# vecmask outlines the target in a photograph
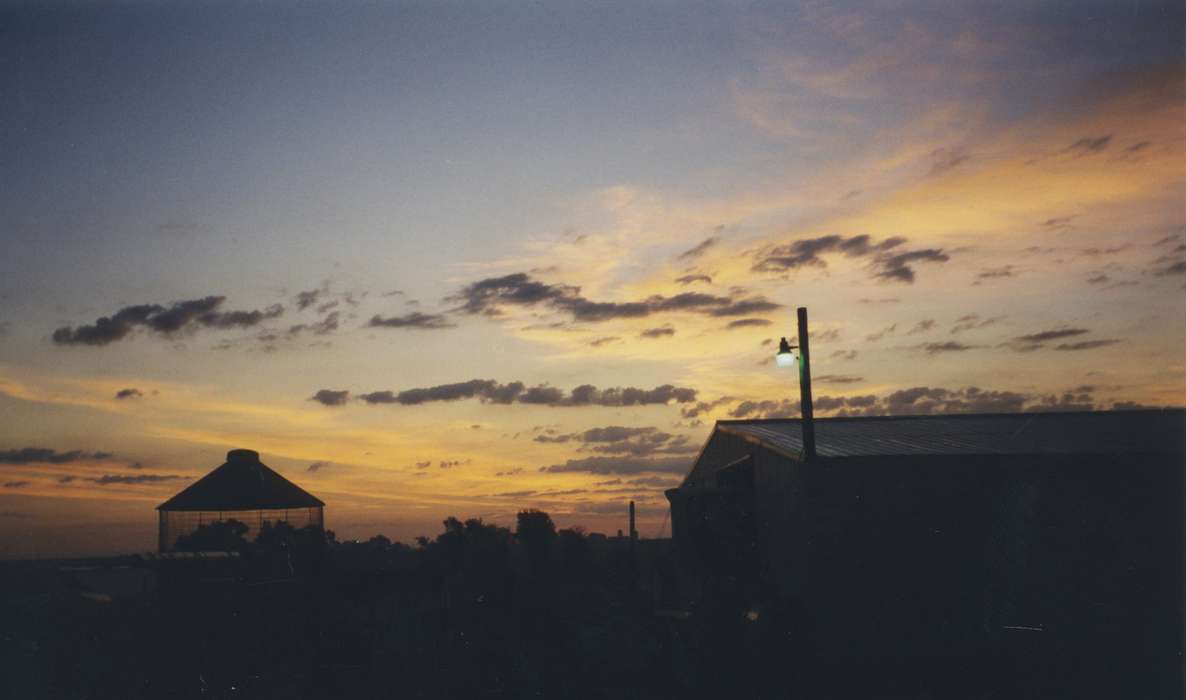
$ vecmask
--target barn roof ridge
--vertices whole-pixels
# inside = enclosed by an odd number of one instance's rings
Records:
[[[823,458],[920,455],[1083,454],[1156,453],[1179,454],[1186,450],[1186,408],[1121,411],[1082,411],[972,414],[941,414],[816,418],[817,452]],[[802,450],[801,419],[718,420],[713,431],[736,435],[798,460]]]

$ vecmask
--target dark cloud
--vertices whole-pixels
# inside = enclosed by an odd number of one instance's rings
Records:
[[[495,476],[501,477],[506,476],[514,476],[523,473],[523,469],[518,467],[505,471],[496,472]]]
[[[696,282],[703,282],[708,284],[712,284],[712,277],[704,274],[688,274],[675,279],[675,282],[682,285],[686,285]]]
[[[438,463],[438,467],[441,469],[450,469],[454,467],[469,463],[471,461],[468,459],[464,460],[440,460]]]
[[[1107,149],[1113,138],[1111,134],[1106,135],[1080,138],[1068,146],[1065,150],[1082,155],[1101,152]]]
[[[8,481],[3,483],[2,486],[4,488],[14,489],[23,488],[31,485],[31,482],[26,480],[18,480],[14,481]]]
[[[1153,243],[1155,247],[1164,245],[1170,243],[1174,242],[1180,238],[1180,234],[1175,233],[1166,236],[1160,239]]]
[[[314,290],[304,291],[298,293],[295,299],[295,303],[298,309],[302,311],[318,302],[325,290],[315,289]]]
[[[734,418],[780,418],[797,416],[800,412],[800,401],[782,400],[743,401],[730,411],[729,415]]]
[[[585,472],[600,475],[653,473],[665,473],[682,474],[687,472],[691,465],[691,458],[687,456],[681,457],[668,457],[649,459],[628,456],[620,457],[595,456],[568,460],[563,464],[559,464],[542,467],[538,471],[550,473]]]
[[[594,428],[578,433],[551,435],[537,435],[534,440],[541,443],[578,443],[580,451],[641,457],[652,457],[663,454],[686,454],[696,450],[689,445],[686,437],[672,434],[650,427],[607,426],[600,428]]]
[[[1140,141],[1129,146],[1125,150],[1129,152],[1137,152],[1145,149],[1152,145],[1150,141]]]
[[[1089,332],[1088,330],[1076,328],[1061,329],[1044,331],[1028,335],[1018,336],[1016,340],[1024,342],[1042,342],[1069,337],[1085,334]]]
[[[946,262],[951,258],[940,249],[922,249],[890,255],[880,256],[876,260],[877,266],[873,277],[906,283],[913,283],[915,279],[915,273],[912,264],[920,262]]]
[[[349,397],[349,391],[345,390],[336,390],[320,389],[309,399],[318,402],[326,406],[340,406],[345,404]]]
[[[174,303],[169,307],[149,315],[145,318],[144,323],[152,329],[160,333],[169,334],[175,333],[205,314],[213,314],[218,307],[225,301],[225,297],[217,296],[208,296],[201,299],[183,301]]]
[[[763,297],[734,301],[722,306],[717,307],[709,311],[710,315],[719,317],[738,316],[773,311],[782,308],[783,305],[767,300]]]
[[[1160,406],[1148,405],[1130,401],[1119,401],[1113,403],[1111,410],[1117,411],[1132,410],[1139,410],[1160,409],[1165,407]]]
[[[694,247],[680,254],[677,258],[684,260],[697,258],[704,254],[708,249],[716,244],[718,240],[715,236],[706,239]]]
[[[143,396],[143,394],[139,389],[133,388],[126,388],[118,391],[115,395],[115,399],[128,399],[139,398]]]
[[[1079,328],[1064,328],[1062,329],[1053,329],[1015,337],[1005,344],[1015,350],[1021,352],[1026,352],[1036,350],[1042,347],[1048,342],[1088,334],[1090,330]]]
[[[330,466],[329,462],[322,461],[318,461],[311,464],[307,467],[306,471],[310,473],[315,473],[321,470]]]
[[[290,327],[287,332],[289,336],[295,336],[307,331],[317,335],[327,335],[336,331],[339,327],[339,312],[333,311],[325,316],[320,320],[314,323],[308,324],[296,324]],[[276,338],[267,336],[261,336],[261,340],[270,340]]]
[[[831,353],[830,358],[849,361],[855,360],[858,355],[858,351],[854,350],[839,350]]]
[[[226,299],[221,296],[210,296],[200,299],[176,302],[168,307],[154,304],[139,305],[126,307],[109,317],[101,317],[92,325],[57,328],[52,335],[52,341],[58,344],[102,346],[126,338],[136,327],[142,327],[162,335],[171,336],[202,327],[220,329],[255,326],[266,320],[278,317],[284,313],[283,305],[273,305],[264,310],[222,312],[217,310]]]
[[[163,307],[156,305],[140,305],[126,307],[110,317],[101,317],[92,325],[74,328],[66,327],[55,330],[51,338],[54,342],[60,344],[79,344],[100,346],[123,339],[137,326],[143,325],[152,314],[164,311]]]
[[[897,323],[888,326],[872,334],[867,335],[864,339],[868,342],[876,342],[888,335],[894,335],[896,331]]]
[[[924,333],[932,329],[935,325],[935,321],[931,319],[924,319],[913,326],[906,334],[908,335],[912,335]]]
[[[842,384],[859,383],[864,381],[863,377],[848,375],[834,375],[829,374],[819,376],[814,378],[815,382],[821,383]]]
[[[859,235],[846,238],[838,235],[828,235],[815,238],[797,240],[792,243],[768,248],[759,251],[751,268],[757,272],[784,272],[805,267],[826,267],[826,263],[821,256],[825,254],[842,254],[848,257],[858,257],[889,250],[904,243],[905,239],[898,237],[890,238],[874,245],[868,235]]]
[[[401,391],[397,393],[389,390],[379,391],[359,395],[360,399],[371,404],[389,404],[412,405],[441,401],[451,401],[476,398],[486,403],[505,404],[517,403],[556,406],[578,406],[591,405],[610,406],[655,405],[671,403],[690,403],[696,400],[696,390],[668,385],[663,385],[650,389],[623,387],[599,389],[591,385],[581,385],[568,392],[558,388],[545,385],[530,387],[517,381],[504,384],[491,380],[474,379],[469,381]],[[348,392],[328,392],[331,403],[318,398],[321,392],[313,398],[329,405],[341,405],[348,397]]]
[[[858,299],[858,303],[867,304],[899,303],[901,300],[897,298],[882,298],[878,299],[868,298]]]
[[[558,388],[544,385],[528,388],[517,396],[518,403],[554,406],[561,405],[566,399],[564,391]]]
[[[414,464],[417,469],[425,469],[431,466],[432,462],[431,460],[425,460],[423,461],[419,461]]]
[[[838,417],[853,416],[950,414],[955,413],[1014,413],[1026,411],[1080,410],[1092,410],[1096,408],[1093,394],[1095,386],[1079,386],[1060,394],[1022,393],[1010,391],[987,390],[976,387],[953,389],[939,387],[919,386],[895,391],[885,395],[830,396],[824,395],[814,398],[813,407],[817,413]],[[799,417],[799,402],[785,399],[781,400],[749,400],[738,403],[728,414],[738,419],[757,419]]]
[[[1091,277],[1087,278],[1087,283],[1094,285],[1106,284],[1112,280],[1107,274],[1102,273]]]
[[[650,477],[643,477],[630,479],[626,482],[628,485],[637,486],[667,488],[677,485],[681,479],[675,476],[652,476]]]
[[[960,352],[976,348],[977,346],[968,345],[954,341],[946,341],[942,342],[926,343],[918,347],[930,355],[952,352]]]
[[[1081,255],[1089,257],[1097,257],[1114,255],[1132,248],[1131,244],[1125,244],[1106,248],[1092,247],[1084,248],[1079,251]]]
[[[1050,218],[1041,222],[1040,226],[1049,230],[1057,230],[1071,228],[1071,222],[1079,215],[1067,215],[1069,216],[1056,217]]]
[[[1164,267],[1158,269],[1154,271],[1154,275],[1159,277],[1175,275],[1181,275],[1186,274],[1186,259],[1176,261]]]
[[[91,452],[76,450],[61,452],[48,448],[32,447],[27,447],[18,449],[0,450],[0,464],[20,464],[41,463],[60,464],[84,461],[108,460],[114,457],[113,453],[97,451]]]
[[[933,177],[951,170],[970,159],[969,155],[961,149],[953,149],[941,148],[931,152],[933,163],[927,175]]]
[[[405,315],[385,318],[379,315],[373,315],[366,327],[425,329],[441,329],[455,327],[443,314],[427,314],[419,312],[412,312]]]
[[[655,295],[639,301],[615,302],[598,302],[581,296],[579,287],[567,285],[551,285],[534,280],[523,272],[500,277],[486,279],[470,284],[448,300],[461,302],[456,312],[494,316],[501,315],[503,307],[545,305],[556,311],[569,314],[574,320],[584,322],[600,322],[614,319],[647,317],[657,313],[676,312],[687,312],[721,316],[743,315],[777,309],[780,305],[760,297],[750,298],[726,297],[702,293],[686,292],[669,297]]]
[[[525,273],[515,273],[505,276],[480,280],[467,286],[451,299],[462,302],[461,311],[472,314],[498,315],[500,306],[529,306],[573,297],[579,294],[579,288],[565,285],[550,285],[532,279]]]
[[[890,415],[949,413],[1016,412],[1021,410],[1026,398],[1023,394],[1005,391],[985,391],[975,387],[957,390],[926,387],[915,387],[910,389],[895,391],[879,400],[879,406],[873,406],[874,411],[880,409]]]
[[[750,327],[763,327],[772,325],[771,321],[765,319],[753,318],[745,318],[732,321],[725,326],[727,330]]]
[[[698,402],[693,405],[682,408],[681,413],[682,417],[691,419],[699,416],[720,406],[733,402],[735,399],[730,396],[724,396],[709,402]]]
[[[663,326],[654,328],[646,329],[639,334],[640,338],[656,338],[673,336],[676,332],[674,328],[670,326]]]
[[[538,493],[536,490],[522,490],[520,491],[513,491],[494,494],[491,494],[492,497],[513,498],[520,498],[532,496]]]
[[[589,345],[593,347],[600,347],[620,340],[620,337],[616,336],[606,336],[604,337],[597,338],[590,341]]]
[[[607,427],[589,429],[579,435],[583,442],[606,443],[618,443],[640,437],[655,438],[651,442],[662,442],[670,440],[673,436],[662,432],[653,427],[605,426]]]
[[[1096,408],[1092,394],[1092,387],[1080,387],[1060,394],[1042,395],[1033,398],[1034,402],[1025,408],[1025,412],[1055,412],[1078,411],[1090,411]]]
[[[1010,277],[1015,277],[1017,273],[1013,265],[1007,265],[995,268],[990,268],[980,271],[976,276],[977,280],[1005,278]]]
[[[1117,344],[1121,342],[1119,339],[1101,339],[1097,340],[1093,340],[1059,344],[1055,348],[1055,350],[1064,351],[1075,351],[1095,349],[1101,347]]]
[[[874,278],[909,283],[914,282],[915,274],[912,265],[921,262],[947,262],[950,258],[942,249],[923,249],[911,251],[892,252],[907,241],[901,237],[891,237],[876,243],[866,234],[849,237],[830,235],[807,239],[801,239],[788,244],[761,249],[755,256],[751,269],[757,272],[780,273],[807,267],[827,267],[823,255],[836,254],[852,258],[871,257],[871,273]]]
[[[957,319],[950,331],[951,334],[956,334],[985,327],[994,324],[1004,317],[983,318],[976,314],[969,314],[961,317]]]
[[[166,482],[171,481],[192,479],[194,477],[189,476],[144,474],[138,474],[136,475],[103,475],[99,477],[86,479],[99,485],[120,484],[140,484]]]

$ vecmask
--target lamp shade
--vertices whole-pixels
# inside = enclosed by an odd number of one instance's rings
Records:
[[[785,337],[780,340],[779,350],[775,356],[776,363],[778,367],[794,367],[797,359],[787,339]]]

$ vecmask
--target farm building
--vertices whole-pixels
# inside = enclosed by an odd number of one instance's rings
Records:
[[[159,551],[164,552],[173,549],[179,537],[193,532],[201,525],[234,519],[248,526],[248,538],[252,538],[265,522],[284,522],[297,529],[311,525],[322,528],[324,503],[262,463],[257,452],[245,448],[228,451],[226,462],[202,478],[157,507],[159,514]]]
[[[1028,649],[1026,657],[1048,659],[1108,659],[1108,664],[1088,668],[1116,680],[1139,676],[1154,696],[1180,689],[1183,609],[1183,473],[1186,450],[1186,410],[837,418],[815,420],[816,458],[805,460],[801,420],[719,421],[682,485],[668,491],[683,602],[690,610],[710,604],[787,611],[795,635],[819,658],[887,655],[930,659],[960,654],[981,659],[1002,649]]]

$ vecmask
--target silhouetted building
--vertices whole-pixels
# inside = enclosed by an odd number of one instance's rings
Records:
[[[683,484],[668,491],[684,605],[730,604],[786,610],[802,643],[821,654],[887,654],[919,657],[1023,647],[1081,658],[1105,658],[1118,675],[1130,664],[1157,675],[1150,683],[1174,686],[1183,617],[1183,472],[1186,449],[1186,410],[837,418],[816,420],[818,459],[804,462],[800,420],[719,421]]]
[[[236,520],[248,526],[248,539],[252,539],[265,522],[285,522],[297,529],[311,525],[323,528],[323,502],[260,462],[258,453],[247,448],[228,451],[226,462],[158,507],[159,515],[159,551],[164,552],[173,549],[179,537],[194,532],[199,526],[219,521]]]

